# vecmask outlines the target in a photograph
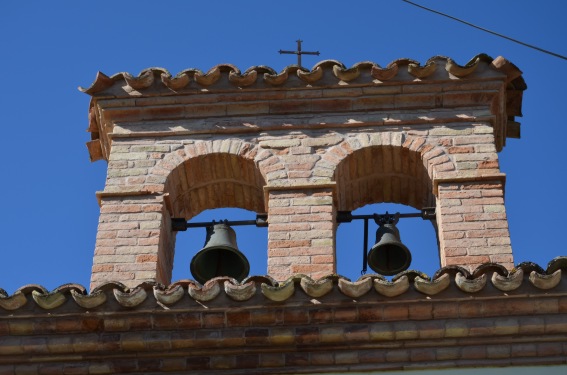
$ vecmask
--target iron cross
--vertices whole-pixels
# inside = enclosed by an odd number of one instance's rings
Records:
[[[317,55],[317,56],[321,53],[318,51],[314,52],[302,51],[301,46],[302,40],[299,39],[295,42],[297,42],[297,50],[295,51],[279,50],[280,55],[281,54],[296,54],[298,59],[298,66],[302,67],[301,66],[301,55],[305,54],[308,55]]]

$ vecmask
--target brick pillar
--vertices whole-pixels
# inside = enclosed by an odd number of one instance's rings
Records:
[[[301,273],[316,279],[336,272],[335,251],[335,221],[336,211],[333,201],[333,187],[326,187],[314,189],[310,187],[303,188],[296,187],[274,190],[268,189],[268,215],[269,219],[268,238],[268,274],[278,280],[284,280],[294,274]]]
[[[108,281],[119,281],[131,288],[145,281],[156,281],[166,284],[170,282],[173,263],[175,238],[171,231],[170,217],[165,208],[163,197],[154,195],[146,195],[116,196],[116,194],[100,193],[101,210],[99,220],[91,278],[91,289]]]
[[[513,266],[513,261],[509,231],[504,202],[504,184],[502,180],[486,180],[482,181],[458,182],[439,182],[438,187],[437,213],[441,266],[452,265],[461,265],[473,270],[481,264],[491,262],[502,264],[510,270]]]

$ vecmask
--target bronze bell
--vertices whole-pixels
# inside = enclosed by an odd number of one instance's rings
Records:
[[[376,243],[369,252],[367,261],[369,266],[376,272],[381,275],[390,276],[395,275],[409,268],[412,258],[409,250],[400,240],[400,236],[399,231],[393,222],[380,225],[376,233]]]
[[[222,276],[228,276],[240,281],[248,276],[250,268],[249,263],[245,256],[239,251],[236,241],[236,233],[228,224],[222,223],[218,223],[211,226],[207,227],[207,235],[204,247],[194,256],[191,262],[190,267],[191,272],[196,281],[202,284],[215,277]]]

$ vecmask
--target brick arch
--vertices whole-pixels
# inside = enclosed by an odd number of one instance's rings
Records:
[[[418,137],[406,137],[404,133],[383,132],[385,133],[363,134],[349,138],[329,150],[330,157],[325,159],[329,167],[334,167],[333,179],[337,182],[337,201],[339,210],[353,210],[367,204],[384,202],[399,203],[418,208],[435,205],[435,198],[432,191],[432,180],[438,170],[446,171],[455,169],[453,162],[442,147],[428,144],[424,138]]]
[[[169,154],[156,165],[148,178],[152,176],[165,176],[159,181],[163,183],[163,192],[169,194],[169,199],[171,214],[176,217],[184,217],[188,219],[207,209],[230,207],[242,208],[257,212],[265,212],[263,188],[265,184],[265,176],[260,169],[257,162],[258,150],[253,144],[234,139],[229,140],[199,141],[189,144]],[[269,158],[269,154],[263,157]]]

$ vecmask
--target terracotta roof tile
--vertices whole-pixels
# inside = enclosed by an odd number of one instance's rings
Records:
[[[496,296],[512,292],[524,293],[528,288],[531,294],[544,293],[553,289],[564,291],[567,286],[567,257],[557,257],[551,261],[545,270],[533,263],[527,262],[520,264],[510,272],[496,264],[484,264],[471,273],[463,268],[454,266],[441,268],[432,278],[418,271],[405,271],[397,275],[390,281],[377,274],[363,276],[358,280],[353,282],[346,278],[338,275],[329,275],[316,281],[305,275],[296,275],[282,282],[278,282],[267,276],[251,276],[239,283],[232,278],[220,277],[213,279],[202,285],[192,280],[182,280],[167,286],[149,282],[143,283],[134,288],[129,288],[118,282],[108,282],[96,288],[88,294],[83,286],[76,284],[66,284],[50,291],[39,285],[26,285],[10,295],[0,288],[0,313],[10,313],[23,308],[31,301],[44,310],[55,311],[67,302],[73,302],[80,308],[91,310],[113,303],[119,308],[134,309],[142,304],[172,308],[184,299],[200,303],[210,302],[224,295],[221,304],[245,304],[249,301],[256,305],[260,302],[268,304],[286,302],[292,302],[296,299],[316,299],[331,295],[335,297],[355,299],[372,295],[387,299],[405,295],[409,298],[447,294],[452,296],[456,292]]]
[[[366,61],[358,63],[349,68],[337,60],[325,60],[318,63],[310,70],[296,65],[288,66],[278,73],[272,68],[265,66],[254,66],[242,73],[237,67],[229,64],[218,65],[205,72],[195,68],[186,69],[174,76],[164,68],[150,68],[143,70],[137,77],[125,72],[108,76],[101,72],[98,73],[92,85],[87,88],[78,88],[83,92],[96,97],[101,96],[122,97],[161,93],[165,94],[199,92],[204,89],[214,90],[240,89],[245,88],[256,89],[282,87],[331,86],[339,86],[359,84],[422,81],[449,80],[500,75],[506,76],[509,87],[514,90],[525,90],[526,86],[519,69],[509,61],[501,57],[494,59],[484,54],[479,54],[464,65],[460,65],[450,58],[442,56],[433,56],[423,66],[417,61],[405,58],[398,59],[383,67],[375,63]]]

